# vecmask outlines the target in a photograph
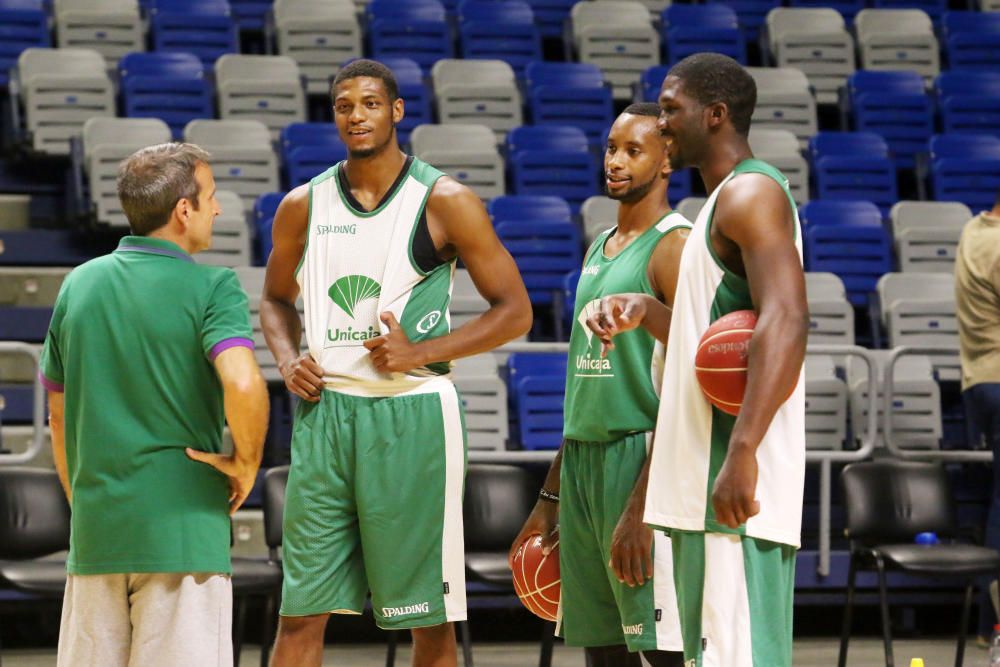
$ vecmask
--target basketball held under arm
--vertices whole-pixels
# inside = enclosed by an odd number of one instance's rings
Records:
[[[457,255],[465,265],[478,291],[491,306],[487,311],[449,334],[417,343],[423,363],[457,359],[488,351],[526,333],[531,328],[532,314],[530,300],[514,260],[498,239],[481,200],[467,187],[448,177],[442,177],[436,183],[426,207],[429,230],[440,255]]]

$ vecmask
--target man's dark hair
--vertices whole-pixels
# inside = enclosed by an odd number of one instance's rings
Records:
[[[189,200],[193,209],[198,210],[199,187],[194,174],[198,163],[209,163],[210,154],[195,144],[171,142],[144,148],[134,153],[119,164],[117,182],[118,195],[132,231],[135,235],[145,236],[167,224],[178,201],[183,198]]]
[[[673,66],[668,72],[668,76],[673,76],[683,81],[683,91],[703,106],[721,102],[727,105],[731,121],[736,131],[744,136],[748,135],[753,111],[756,103],[757,94],[755,80],[741,65],[731,58],[717,53],[704,52],[688,56]]]
[[[347,80],[359,77],[367,77],[376,78],[381,80],[391,103],[399,98],[398,86],[394,75],[388,67],[376,61],[367,59],[360,59],[351,62],[340,69],[333,82],[333,91],[341,83]]]
[[[623,113],[632,115],[647,116],[658,118],[661,112],[658,104],[651,102],[632,103],[624,109]]]

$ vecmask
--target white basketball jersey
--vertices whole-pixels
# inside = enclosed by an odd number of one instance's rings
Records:
[[[441,263],[425,273],[414,257],[414,242],[431,188],[443,173],[415,158],[409,158],[401,174],[374,211],[361,211],[342,181],[343,162],[311,180],[309,194],[309,225],[306,244],[297,274],[304,304],[304,329],[309,352],[325,372],[326,387],[348,393],[387,395],[410,390],[417,384],[448,371],[448,362],[438,363],[403,374],[382,374],[371,363],[364,342],[389,331],[379,318],[382,312],[392,312],[412,342],[448,334],[450,327],[449,306],[455,262]]]
[[[795,206],[788,189],[788,181],[777,169],[761,161],[754,159],[742,161],[711,194],[697,219],[683,252],[669,335],[644,518],[650,525],[681,530],[737,533],[798,547],[800,540],[805,461],[804,381],[802,371],[792,396],[779,408],[756,453],[759,471],[756,493],[761,512],[748,520],[745,526],[735,531],[717,522],[710,500],[714,482],[728,450],[729,438],[736,418],[713,407],[703,395],[695,375],[695,355],[702,336],[713,321],[735,310],[753,309],[747,280],[727,270],[714,255],[710,235],[712,215],[720,190],[735,176],[745,173],[762,173],[775,179],[784,188],[795,216],[795,243],[802,258],[801,233]]]

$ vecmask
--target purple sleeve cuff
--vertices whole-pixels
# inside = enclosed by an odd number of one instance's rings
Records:
[[[43,373],[39,370],[38,377],[42,385],[49,391],[59,393],[64,393],[64,385],[53,381],[45,377]]]
[[[238,337],[234,337],[225,339],[215,344],[211,349],[208,356],[210,361],[214,361],[223,351],[235,347],[245,347],[253,350],[255,347],[253,339]]]

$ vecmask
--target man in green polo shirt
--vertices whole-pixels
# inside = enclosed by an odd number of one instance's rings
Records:
[[[247,298],[231,269],[195,264],[191,255],[208,247],[214,219],[220,212],[207,153],[194,145],[173,143],[141,149],[120,165],[117,190],[133,234],[122,239],[116,251],[75,268],[62,285],[43,350],[40,373],[48,392],[54,459],[72,509],[72,531],[58,655],[58,666],[145,667],[231,666],[230,514],[240,506],[252,488],[260,461],[268,411],[266,388],[253,355]],[[228,420],[235,446],[232,455],[221,454],[223,420]]]

